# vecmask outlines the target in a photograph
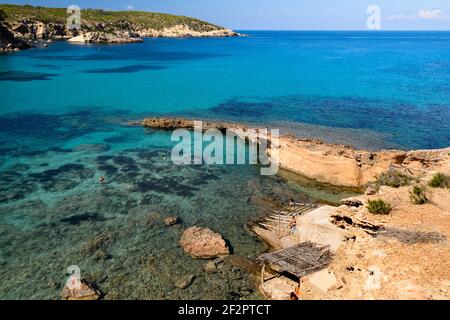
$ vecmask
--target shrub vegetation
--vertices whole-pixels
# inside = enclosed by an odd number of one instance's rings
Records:
[[[198,31],[208,31],[222,28],[216,25],[211,24],[201,20],[184,16],[150,12],[136,11],[107,11],[99,9],[85,9],[81,11],[82,23],[93,25],[97,23],[116,24],[125,21],[150,29],[160,30],[178,25],[187,25],[192,29]],[[37,20],[47,23],[54,22],[65,23],[67,16],[67,8],[50,8],[38,6],[24,5],[0,4],[0,9],[6,13],[6,21],[11,22],[21,21],[26,18]]]
[[[370,213],[375,214],[386,215],[390,213],[392,209],[391,205],[388,203],[380,199],[376,200],[368,200],[367,204],[367,208]]]
[[[380,186],[388,186],[396,188],[409,185],[413,182],[417,181],[418,180],[410,175],[405,174],[395,170],[390,170],[390,171],[380,174],[376,176],[375,185],[379,187]]]
[[[419,185],[415,185],[410,191],[410,198],[413,204],[418,204],[420,205],[425,204],[429,202],[426,195],[426,191],[425,187]]]
[[[450,176],[446,175],[442,173],[435,173],[429,183],[429,186],[435,188],[446,188],[450,187]]]

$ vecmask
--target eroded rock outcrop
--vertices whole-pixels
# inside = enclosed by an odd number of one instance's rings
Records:
[[[65,22],[51,22],[45,23],[41,21],[37,20],[31,19],[26,18],[16,22],[11,23],[10,29],[13,34],[18,38],[28,41],[40,40],[53,39],[66,39],[73,36],[76,32],[67,30]]]
[[[113,33],[101,32],[86,32],[74,37],[68,39],[69,42],[88,43],[138,43],[143,42],[143,38],[133,37],[127,32],[117,32]]]
[[[74,286],[73,288],[69,288],[66,283],[61,293],[63,300],[97,300],[101,297],[101,293],[90,285],[86,280],[82,279],[81,278],[79,286]]]
[[[391,150],[372,151],[360,150],[347,146],[332,144],[326,144],[319,141],[307,139],[298,139],[292,136],[285,136],[280,139],[280,167],[300,174],[320,182],[339,186],[359,188],[374,180],[377,175],[395,169],[414,175],[420,175],[431,169],[438,170],[448,167],[450,163],[449,148],[436,150],[415,150],[411,151]]]
[[[16,37],[9,29],[9,25],[5,23],[0,22],[0,53],[6,53],[13,52],[25,49],[30,47],[30,45],[25,41],[21,39]]]
[[[237,33],[230,29],[224,28],[214,28],[210,30],[200,31],[192,29],[186,25],[176,25],[171,27],[160,30],[141,28],[138,27],[134,30],[142,37],[230,37],[241,36],[241,34]]]
[[[203,259],[210,259],[226,255],[230,253],[228,246],[223,238],[220,234],[214,232],[208,228],[203,228],[195,226],[185,230],[180,241],[181,246],[183,247],[184,251],[193,257]]]

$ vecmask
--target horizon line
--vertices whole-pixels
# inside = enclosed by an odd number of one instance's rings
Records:
[[[313,32],[319,32],[323,31],[330,32],[348,32],[352,31],[365,32],[377,33],[378,32],[450,32],[450,29],[418,29],[414,30],[410,29],[384,29],[380,30],[358,29],[251,29],[235,28],[231,28],[235,31],[269,31],[294,32],[298,31]]]

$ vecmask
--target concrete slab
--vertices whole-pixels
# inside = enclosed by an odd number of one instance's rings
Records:
[[[298,284],[290,279],[283,277],[278,277],[280,278],[275,278],[265,281],[260,287],[261,292],[268,298],[274,300],[290,300],[290,296],[291,292],[295,292]]]
[[[308,282],[315,287],[325,293],[338,282],[334,274],[327,269],[322,270],[308,276],[307,279]]]
[[[330,222],[330,216],[336,214],[337,207],[327,206],[322,206],[304,215],[297,218],[297,226],[300,243],[303,242],[310,241],[322,245],[330,245],[330,250],[334,252],[338,249],[345,237],[346,231],[338,227]]]

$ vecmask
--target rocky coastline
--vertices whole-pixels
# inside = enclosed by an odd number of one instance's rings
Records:
[[[279,168],[298,174],[314,181],[339,187],[362,189],[379,174],[394,169],[414,174],[420,174],[424,172],[444,170],[450,166],[450,148],[434,150],[413,150],[409,151],[399,150],[382,150],[378,151],[358,150],[346,145],[332,144],[327,144],[318,140],[297,138],[291,135],[280,136],[279,151],[280,159]],[[139,124],[145,127],[164,129],[193,128],[195,120],[173,117],[158,117],[141,120],[132,124]],[[241,129],[245,132],[250,128],[244,124],[210,121],[204,120],[202,124],[202,129],[217,129],[221,130],[228,129],[234,130]]]
[[[143,42],[143,38],[148,37],[168,37],[172,38],[179,37],[234,37],[242,35],[230,29],[207,24],[201,28],[182,23],[167,26],[160,28],[151,28],[136,22],[132,22],[125,20],[116,20],[109,22],[83,22],[80,29],[68,30],[65,20],[56,20],[52,22],[47,22],[34,17],[25,17],[15,20],[7,19],[5,14],[1,12],[0,23],[0,53],[9,53],[33,47],[39,41],[67,40],[71,42],[84,43],[138,43]]]
[[[13,32],[11,32],[7,25],[1,22],[0,23],[0,53],[9,53],[19,51],[25,49],[30,48],[31,46],[27,41],[22,39],[15,36]]]

